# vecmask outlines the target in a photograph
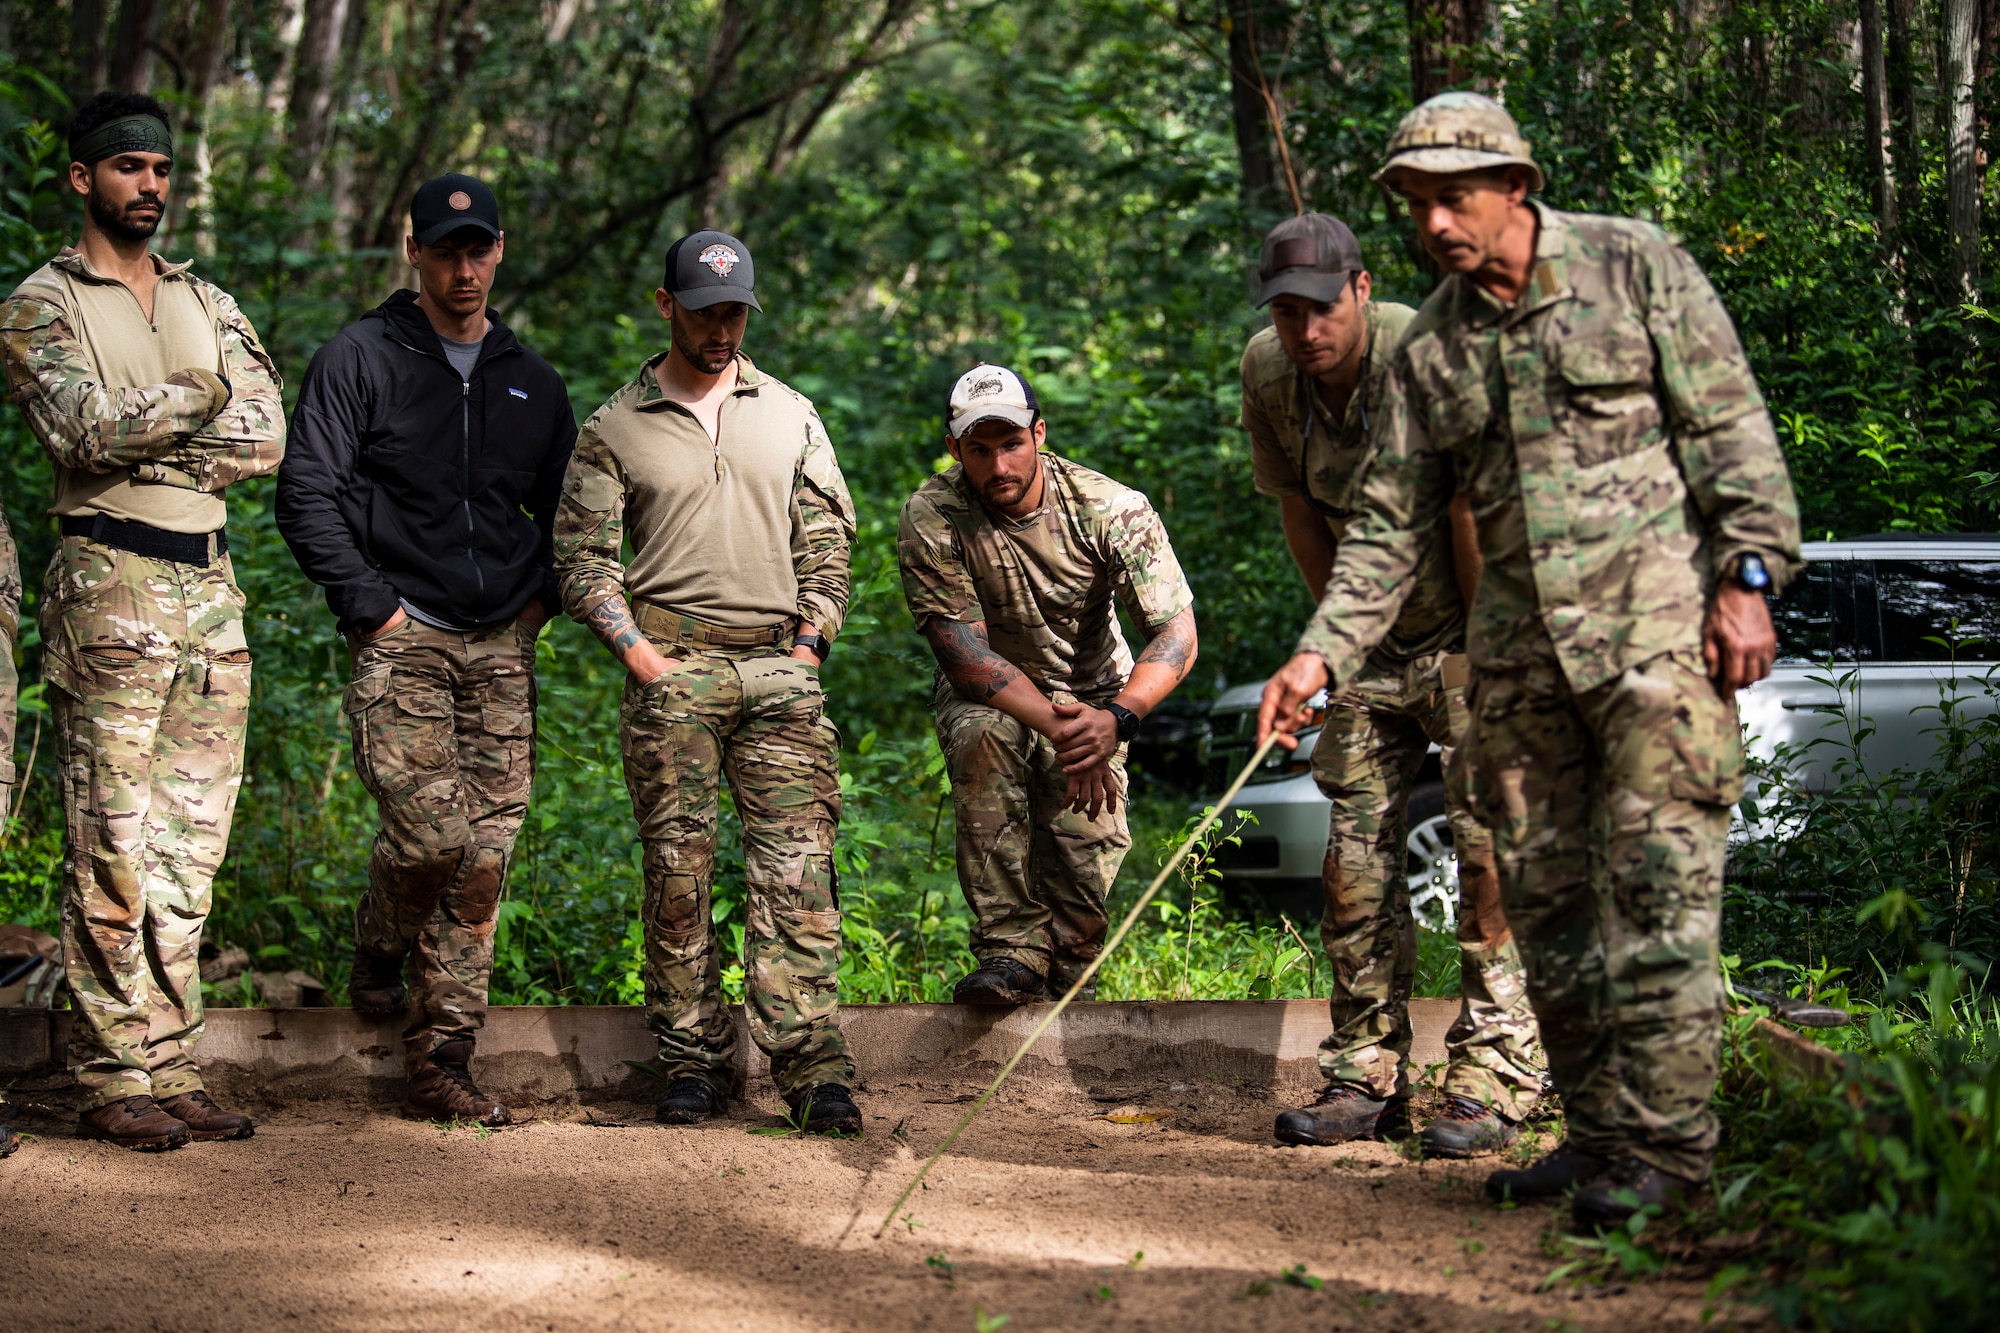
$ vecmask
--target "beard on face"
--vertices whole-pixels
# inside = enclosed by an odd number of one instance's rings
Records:
[[[721,374],[734,358],[736,349],[733,345],[698,345],[683,333],[682,326],[677,323],[671,326],[672,342],[687,362],[707,375]]]
[[[164,201],[156,193],[144,192],[122,207],[92,187],[87,196],[87,209],[92,219],[100,229],[115,239],[134,242],[143,241],[153,236],[164,216]],[[160,211],[150,216],[142,215],[131,210],[149,204]]]

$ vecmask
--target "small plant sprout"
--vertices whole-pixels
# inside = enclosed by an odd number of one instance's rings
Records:
[[[925,1264],[931,1271],[933,1275],[943,1279],[948,1283],[955,1282],[955,1265],[942,1251],[925,1257]]]
[[[1254,1297],[1267,1297],[1273,1292],[1273,1286],[1270,1281],[1262,1279],[1254,1279],[1247,1283],[1242,1294],[1245,1298]]]
[[[1128,1268],[1135,1269],[1139,1268],[1144,1260],[1145,1256],[1143,1249],[1135,1252],[1125,1263]]]
[[[1011,1322],[1011,1316],[1004,1313],[989,1314],[980,1305],[975,1305],[973,1313],[975,1333],[996,1333]]]
[[[1324,1284],[1323,1279],[1310,1273],[1303,1262],[1281,1271],[1281,1278],[1288,1285],[1312,1291],[1320,1291]]]

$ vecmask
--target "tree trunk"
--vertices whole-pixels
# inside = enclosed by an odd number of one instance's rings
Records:
[[[1892,245],[1898,228],[1896,179],[1893,167],[1893,149],[1890,138],[1881,0],[1859,0],[1862,69],[1865,112],[1865,153],[1882,243]]]
[[[265,96],[266,109],[274,113],[285,111],[290,100],[296,51],[301,35],[304,17],[303,0],[278,0],[274,25],[278,59],[277,67],[270,77]]]
[[[293,80],[289,102],[291,175],[295,184],[310,189],[325,178],[322,161],[328,140],[342,44],[351,0],[305,0],[300,33],[293,61]]]
[[[1454,89],[1494,90],[1489,57],[1495,36],[1487,0],[1405,0],[1410,46],[1409,54],[1413,99],[1419,103],[1439,93]]]
[[[1996,60],[2000,60],[2000,0],[1981,0],[1974,91],[1982,181],[1993,160],[1992,113]]]
[[[141,93],[151,91],[155,61],[155,45],[167,5],[160,0],[120,0],[116,36],[109,69],[110,83],[121,91]]]
[[[1277,31],[1276,7],[1268,0],[1227,0],[1229,78],[1232,118],[1241,174],[1239,195],[1252,228],[1261,231],[1268,221],[1282,212],[1273,152],[1269,110],[1261,90],[1266,84],[1261,62],[1265,40]]]
[[[71,105],[77,105],[107,86],[108,78],[105,11],[103,0],[73,0],[71,16],[71,49],[74,60],[70,90]]]
[[[1974,87],[1979,0],[1945,0],[1943,7],[1944,67],[1945,76],[1948,212],[1952,245],[1950,276],[1955,295],[1967,300],[1973,299],[1979,271],[1980,222],[1979,217],[1980,173],[1974,109]]]
[[[1888,0],[1885,58],[1886,87],[1891,121],[1891,136],[1900,203],[1913,208],[1919,196],[1918,146],[1922,132],[1917,109],[1917,82],[1914,49],[1915,0]]]
[[[222,67],[230,26],[232,0],[209,0],[200,6],[187,61],[189,84],[188,99],[181,126],[182,156],[186,162],[171,198],[175,232],[192,222],[191,244],[197,254],[210,255],[214,249],[211,221],[212,169],[208,124],[208,101]]]

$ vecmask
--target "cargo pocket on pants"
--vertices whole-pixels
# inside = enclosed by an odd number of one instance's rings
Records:
[[[1723,700],[1706,677],[1675,663],[1671,669],[1675,672],[1679,705],[1671,735],[1675,764],[1668,789],[1673,797],[1713,806],[1731,806],[1742,796],[1744,763],[1740,725],[1733,702]]]
[[[385,670],[356,678],[350,682],[343,697],[342,708],[349,724],[352,760],[358,778],[371,794],[378,793],[378,788],[370,755],[369,735],[366,720],[367,713],[384,698],[389,685],[389,673]]]

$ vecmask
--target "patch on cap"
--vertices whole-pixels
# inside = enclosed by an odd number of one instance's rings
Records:
[[[470,209],[472,205],[472,200],[469,194],[462,190],[458,190],[449,195],[447,202],[452,209],[459,211],[464,211]]]
[[[1022,377],[1008,368],[986,363],[974,367],[961,375],[952,388],[947,405],[947,435],[959,439],[972,427],[987,419],[999,419],[1023,428],[1031,427],[1038,413],[1038,403],[1032,389]]]
[[[708,267],[720,277],[727,277],[730,272],[741,260],[737,252],[729,245],[717,243],[705,248],[697,257],[698,262]]]

